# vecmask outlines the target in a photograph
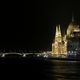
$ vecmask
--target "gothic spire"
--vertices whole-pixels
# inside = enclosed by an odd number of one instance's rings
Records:
[[[72,12],[72,22],[74,22],[74,14]]]

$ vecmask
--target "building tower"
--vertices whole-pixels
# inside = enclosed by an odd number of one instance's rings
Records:
[[[57,26],[56,27],[55,40],[53,44],[52,42],[52,54],[56,54],[57,55],[62,54],[63,50],[62,52],[62,45],[63,45],[62,41],[62,37],[61,32],[60,25],[59,25]]]
[[[80,40],[79,42],[80,38],[80,26],[74,22],[74,17],[72,15],[72,21],[69,25],[67,31],[67,42],[68,40],[67,47],[68,55],[73,55],[74,56],[78,54],[80,50]]]

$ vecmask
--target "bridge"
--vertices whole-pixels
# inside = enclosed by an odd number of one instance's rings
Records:
[[[26,57],[26,56],[34,53],[21,53],[12,52],[8,53],[0,53],[0,57],[6,57],[6,55],[12,55],[16,54],[22,56],[22,57]]]
[[[52,52],[47,52],[35,53],[22,53],[12,52],[6,53],[8,52],[4,53],[0,53],[0,57],[6,57],[6,55],[15,55],[13,54],[19,55],[23,57],[27,57],[27,56],[32,54],[38,56],[36,57],[43,56],[52,56],[50,55],[51,53]]]

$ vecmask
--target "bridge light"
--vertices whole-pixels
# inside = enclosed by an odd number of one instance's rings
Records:
[[[2,55],[1,57],[5,57],[5,53],[3,54]]]
[[[26,57],[26,54],[23,54],[23,57]]]

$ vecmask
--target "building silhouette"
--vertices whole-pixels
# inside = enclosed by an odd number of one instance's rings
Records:
[[[74,55],[75,56],[79,54],[80,50],[80,40],[79,42],[80,38],[80,26],[76,23],[75,22],[73,17],[72,16],[72,21],[69,25],[67,31],[67,38],[68,42],[67,47],[68,55]]]
[[[60,30],[60,25],[56,26],[55,38],[53,43],[52,44],[52,54],[58,56],[63,55],[67,56],[65,55],[75,55],[73,56],[80,54],[80,40],[79,42],[80,38],[80,26],[79,25],[75,23],[74,18],[74,16],[72,16],[72,20],[70,24],[69,23],[68,27],[66,31],[66,33],[63,37],[62,35],[61,28]]]

